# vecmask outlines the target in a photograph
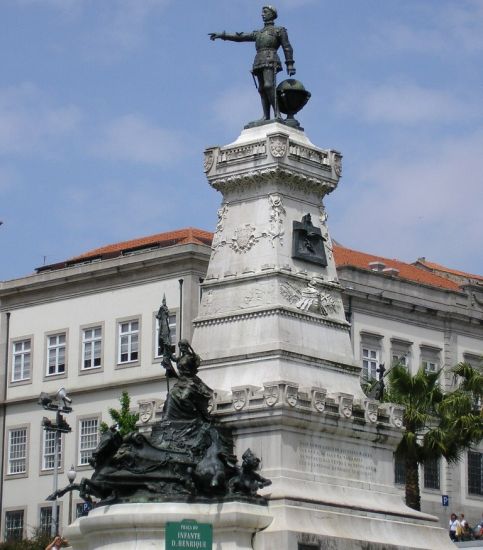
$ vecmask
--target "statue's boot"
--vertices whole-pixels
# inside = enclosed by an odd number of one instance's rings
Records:
[[[261,98],[264,117],[262,118],[265,120],[270,120],[270,108],[271,104],[269,99],[266,93],[261,93]]]

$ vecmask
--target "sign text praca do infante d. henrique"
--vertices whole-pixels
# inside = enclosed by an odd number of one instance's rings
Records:
[[[187,549],[202,550],[212,550],[212,524],[207,524],[199,523],[195,520],[184,519],[182,522],[167,522],[166,527],[166,539],[165,550]]]

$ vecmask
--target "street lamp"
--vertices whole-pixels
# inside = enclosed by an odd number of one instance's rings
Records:
[[[44,392],[40,394],[38,402],[45,410],[52,411],[56,413],[55,423],[45,416],[42,422],[43,427],[46,432],[54,432],[54,466],[53,485],[55,498],[52,510],[51,537],[55,537],[58,533],[58,516],[57,501],[58,479],[58,454],[60,443],[61,433],[70,433],[71,429],[61,413],[69,413],[73,411],[71,406],[72,401],[67,395],[65,388],[60,388],[58,392],[52,396]]]
[[[67,477],[71,486],[74,482],[76,477],[76,471],[73,464],[71,468],[67,471]],[[72,522],[72,491],[69,491],[69,511],[68,520],[69,526]]]

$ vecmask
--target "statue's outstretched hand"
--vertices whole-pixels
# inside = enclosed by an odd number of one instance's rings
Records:
[[[295,75],[296,71],[295,67],[293,66],[287,66],[287,73],[290,77],[291,76]]]
[[[219,38],[222,36],[218,33],[209,33],[210,40],[214,41],[215,40],[218,38]]]

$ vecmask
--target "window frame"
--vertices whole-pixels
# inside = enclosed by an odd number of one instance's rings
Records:
[[[2,539],[3,541],[12,540],[24,540],[26,533],[26,507],[21,506],[19,507],[13,507],[5,508],[3,512],[3,518]],[[21,529],[22,531],[20,539],[7,539],[7,514],[16,512],[22,512],[22,524]]]
[[[404,486],[406,482],[406,473],[405,460],[401,459],[394,455],[394,481],[395,485],[400,486]]]
[[[118,369],[133,367],[139,366],[141,361],[142,326],[141,315],[135,315],[122,318],[116,320],[116,333],[115,352],[116,364],[115,368]],[[121,362],[121,337],[123,336],[132,334],[132,331],[128,333],[121,333],[121,326],[126,323],[132,323],[134,322],[138,322],[137,337],[137,358]],[[131,349],[131,342],[129,345],[129,349]],[[132,354],[132,351],[128,352]]]
[[[423,486],[424,490],[435,491],[441,491],[441,460],[438,458],[435,459],[430,459],[426,460],[423,464]],[[432,483],[431,475],[434,475],[436,481]]]
[[[475,497],[483,497],[483,452],[479,450],[469,450],[466,455],[466,487],[468,496]],[[471,455],[479,455],[479,471],[476,477],[479,477],[479,482],[475,483],[470,483],[471,479],[470,478],[475,476],[470,475],[470,468],[472,465],[473,460]],[[469,488],[476,485],[479,485],[479,492],[474,492]]]
[[[79,471],[85,470],[92,469],[91,465],[88,462],[83,464],[81,462],[81,452],[87,449],[81,449],[81,438],[82,434],[81,429],[81,423],[86,421],[93,420],[97,420],[97,425],[96,429],[97,439],[95,447],[91,448],[93,452],[97,446],[99,442],[100,437],[99,430],[101,422],[101,417],[100,413],[97,414],[85,415],[77,417],[76,422],[77,429],[76,448],[76,470]]]
[[[56,432],[46,430],[41,427],[42,434],[41,435],[41,449],[40,456],[39,475],[52,475],[54,471],[54,467],[50,468],[45,467],[45,448],[47,434],[56,434]],[[58,472],[62,473],[64,469],[64,447],[65,443],[64,434],[60,433],[60,446],[59,453]],[[54,458],[54,454],[53,450],[51,454]]]
[[[443,367],[441,353],[442,349],[436,346],[421,344],[420,349],[420,365],[424,368],[427,373],[436,373]],[[427,368],[427,364],[434,365],[434,368]]]
[[[29,462],[30,440],[30,424],[18,424],[20,425],[8,426],[6,427],[5,436],[5,443],[4,454],[6,467],[5,470],[4,479],[14,479],[28,477],[29,473]],[[14,431],[18,431],[21,430],[25,430],[26,434],[25,447],[25,456],[19,460],[25,460],[25,470],[21,472],[10,472],[10,453],[11,445],[10,434]]]
[[[160,362],[163,356],[158,354],[158,345],[159,325],[159,321],[156,316],[157,312],[153,312],[153,335],[152,358],[153,362]],[[176,346],[178,342],[179,326],[179,320],[178,309],[170,310],[170,317],[175,317],[175,337],[171,332],[172,345]],[[170,323],[170,327],[173,325]]]
[[[42,502],[38,506],[38,531],[50,537],[51,531],[52,517],[53,507],[53,503]],[[47,509],[51,510],[50,511],[50,522],[48,522],[48,527],[46,531],[42,531],[42,511]],[[62,504],[63,504],[61,500],[57,500],[57,520],[58,526],[62,526]]]
[[[96,323],[91,323],[87,325],[83,325],[80,327],[79,348],[79,374],[84,375],[86,374],[103,372],[104,368],[104,360],[105,326],[105,322],[100,322]],[[100,365],[98,366],[85,367],[85,332],[89,330],[94,330],[100,328],[101,334],[98,339],[100,342]],[[90,342],[97,341],[94,338]]]
[[[54,331],[50,331],[45,334],[45,342],[44,365],[44,381],[55,379],[67,378],[68,368],[69,332],[68,327]],[[61,348],[62,344],[55,346],[49,346],[49,340],[54,337],[58,337],[63,335],[65,336],[65,341],[63,345],[65,349],[64,360],[64,369],[62,373],[58,371],[59,364],[58,361],[58,351],[56,354],[56,372],[48,374],[49,366],[49,353],[51,349]]]
[[[413,342],[399,338],[392,337],[390,341],[391,343],[391,347],[390,351],[391,357],[391,366],[398,362],[404,366],[408,371],[411,371],[411,367],[412,349]]]
[[[378,374],[377,370],[384,362],[382,361],[384,336],[383,335],[366,331],[360,331],[360,354],[361,378],[364,383],[370,383],[378,380]],[[371,376],[371,373],[369,369],[366,370],[364,366],[364,361],[373,362],[373,358],[377,364],[375,368],[374,376]],[[375,352],[376,356],[375,358],[364,356],[364,350]]]
[[[28,383],[32,383],[33,365],[33,335],[22,337],[18,337],[10,340],[10,361],[9,385],[20,385]],[[15,369],[15,360],[16,356],[22,356],[22,374],[25,370],[25,357],[28,353],[30,362],[29,369],[29,375],[18,379],[14,379]],[[28,341],[30,348],[27,350],[23,350],[20,352],[15,352],[15,346],[19,344],[24,344]]]

